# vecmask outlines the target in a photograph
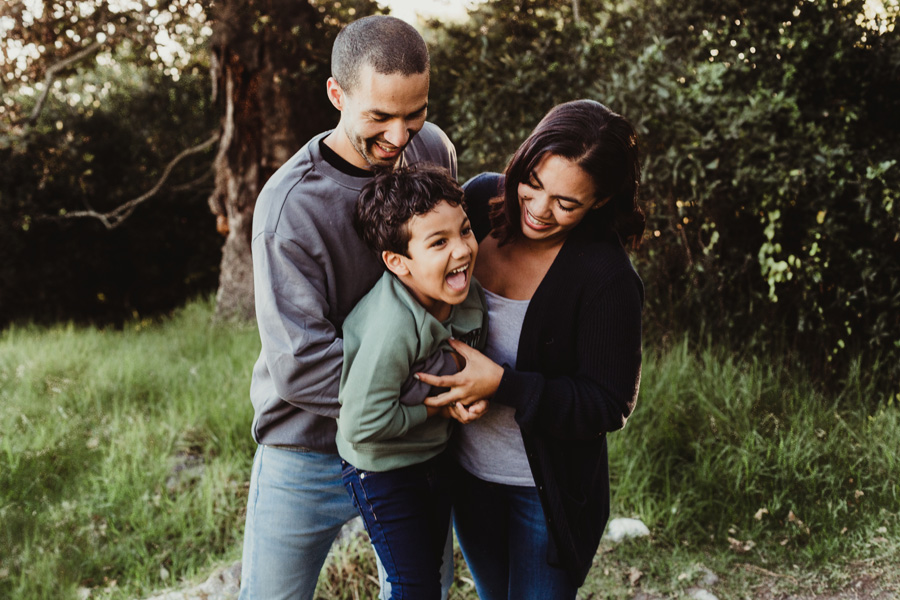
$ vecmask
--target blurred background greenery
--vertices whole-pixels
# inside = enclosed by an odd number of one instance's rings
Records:
[[[655,339],[681,331],[710,336],[754,354],[778,351],[829,381],[838,381],[855,361],[881,359],[885,395],[900,392],[900,217],[900,35],[895,30],[898,2],[767,0],[763,2],[634,0],[612,3],[589,0],[490,0],[473,5],[466,21],[419,23],[432,48],[433,68],[429,117],[447,131],[459,150],[461,178],[503,167],[510,154],[551,105],[579,97],[595,98],[631,119],[641,135],[648,231],[635,261],[647,287],[646,323]],[[368,0],[333,2],[148,0],[141,2],[5,2],[0,19],[4,40],[0,78],[0,326],[19,320],[122,324],[126,319],[163,314],[193,297],[219,289],[219,316],[252,316],[252,286],[249,277],[249,220],[258,190],[278,165],[312,135],[336,123],[338,114],[324,99],[330,43],[342,23],[383,9]],[[173,158],[217,134],[219,141],[172,165]],[[134,205],[123,220],[115,209],[156,189],[155,195]],[[222,310],[229,297],[240,307]]]
[[[759,564],[800,557],[813,563],[853,552],[885,552],[870,540],[898,532],[900,467],[893,451],[900,443],[900,51],[897,0],[621,0],[483,0],[461,21],[423,20],[417,23],[432,48],[430,116],[458,146],[461,180],[484,170],[499,170],[543,114],[556,103],[586,96],[604,103],[633,121],[641,138],[648,231],[633,259],[646,287],[645,375],[639,408],[626,431],[611,437],[616,512],[645,518],[671,556],[689,545],[754,541]],[[251,445],[246,387],[258,341],[250,318],[249,223],[258,190],[275,169],[311,136],[338,121],[324,94],[331,40],[345,22],[386,9],[368,0],[219,0],[13,0],[0,6],[0,428],[3,551],[0,555],[0,588],[23,598],[58,597],[119,582],[134,594],[168,582],[161,572],[187,576],[215,560],[236,556]],[[166,481],[196,458],[209,475]]]

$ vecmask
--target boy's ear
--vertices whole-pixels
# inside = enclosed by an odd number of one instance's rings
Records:
[[[393,273],[398,276],[405,276],[409,274],[409,269],[402,255],[386,250],[382,252],[382,259],[387,268]]]

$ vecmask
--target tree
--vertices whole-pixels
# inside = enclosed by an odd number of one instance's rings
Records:
[[[216,187],[210,198],[210,207],[218,219],[220,231],[226,234],[217,299],[217,318],[250,318],[253,314],[253,290],[250,244],[253,209],[259,192],[272,173],[314,135],[325,129],[323,124],[335,121],[335,114],[324,93],[324,84],[329,75],[330,51],[334,37],[347,20],[374,13],[378,5],[367,0],[343,4],[334,2],[331,13],[326,12],[326,5],[292,0],[225,0],[214,5],[212,14],[214,25],[211,48],[216,89],[224,107],[221,125],[222,136],[215,163]]]
[[[0,254],[3,258],[0,270],[0,325],[13,318],[49,320],[59,318],[118,323],[134,315],[166,311],[206,288],[210,273],[208,243],[217,239],[194,226],[204,216],[196,210],[209,181],[211,152],[205,162],[194,156],[167,170],[175,156],[209,138],[216,127],[209,99],[208,70],[197,51],[204,39],[202,6],[192,2],[124,3],[99,1],[93,2],[15,2],[0,4],[0,28],[4,37],[0,65],[3,98],[0,111]],[[136,208],[139,219],[130,224],[116,218],[119,205],[127,202],[125,213]],[[165,182],[153,203],[136,204],[127,201],[144,197]],[[98,218],[74,220],[79,214]]]
[[[147,176],[137,178],[140,191],[128,184],[128,194],[78,194],[76,186],[59,188],[60,196],[50,205],[31,192],[41,185],[39,175],[28,181],[8,172],[10,189],[20,190],[0,197],[0,210],[11,215],[17,237],[29,227],[34,241],[34,221],[52,219],[58,227],[70,227],[64,220],[89,217],[112,229],[120,226],[135,208],[156,195],[171,197],[180,187],[170,185],[172,171],[195,171],[210,163],[184,160],[219,142],[215,157],[208,155],[216,175],[208,201],[219,232],[226,236],[219,271],[217,318],[252,318],[253,310],[250,239],[253,208],[260,189],[271,174],[309,139],[337,118],[324,93],[333,38],[345,22],[379,10],[376,3],[367,0],[333,3],[284,0],[224,1],[208,5],[180,0],[123,4],[101,0],[76,4],[65,0],[49,0],[38,6],[19,1],[3,6],[0,21],[8,42],[1,57],[5,101],[0,110],[5,126],[0,148],[27,164],[37,142],[51,153],[67,146],[68,162],[56,164],[64,171],[92,172],[93,146],[70,142],[90,139],[80,131],[58,136],[54,124],[64,123],[63,129],[107,111],[108,90],[124,86],[134,98],[162,81],[177,82],[209,65],[214,98],[221,115],[218,127],[208,124],[209,110],[171,131],[158,121],[159,115],[128,116],[122,103],[116,105],[124,124],[155,122],[160,129],[144,135],[166,142],[167,153],[139,159]],[[175,112],[197,113],[188,104]],[[167,143],[174,137],[181,143],[176,149]],[[128,126],[114,129],[127,134]]]

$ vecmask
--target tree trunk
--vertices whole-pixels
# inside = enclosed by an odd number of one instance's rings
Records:
[[[254,205],[267,178],[311,137],[337,120],[337,115],[327,101],[324,85],[328,75],[331,43],[338,28],[334,23],[326,25],[321,14],[306,1],[290,0],[224,0],[215,4],[213,35],[211,41],[213,79],[216,93],[224,106],[220,147],[215,163],[216,187],[209,199],[210,209],[217,217],[217,229],[225,235],[216,308],[216,320],[252,319],[254,315],[252,262],[250,245]]]

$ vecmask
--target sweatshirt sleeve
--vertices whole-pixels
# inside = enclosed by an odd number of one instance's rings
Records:
[[[638,277],[633,272],[621,274],[584,303],[579,311],[575,336],[577,367],[572,376],[546,377],[538,372],[517,371],[504,366],[504,375],[493,400],[516,408],[515,419],[524,432],[534,432],[570,440],[590,440],[608,432],[623,428],[635,405],[639,387],[641,366],[641,322],[642,290]]]
[[[400,402],[401,387],[410,375],[410,365],[415,362],[415,345],[417,326],[411,315],[391,314],[368,319],[352,312],[344,324],[344,372],[341,379],[340,398],[339,435],[352,444],[380,441],[404,436],[411,428],[425,422],[428,409],[422,404],[408,406]]]
[[[333,418],[337,416],[339,408],[337,400],[343,355],[342,342],[333,324],[327,319],[328,308],[325,287],[326,276],[320,264],[298,243],[270,231],[255,236],[252,246],[256,312],[263,354],[278,396],[285,401],[314,413]]]

